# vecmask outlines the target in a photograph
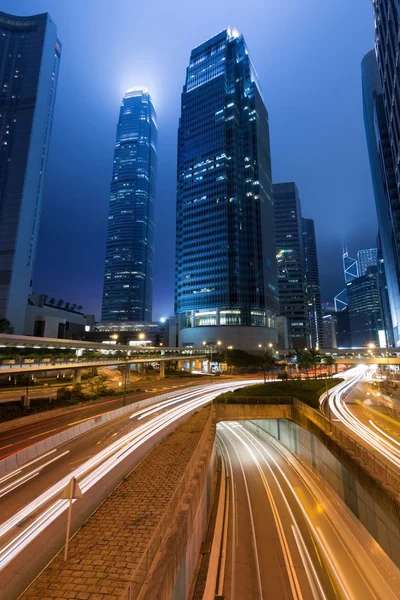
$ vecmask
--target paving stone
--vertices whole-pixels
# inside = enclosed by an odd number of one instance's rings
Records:
[[[21,600],[36,600],[73,598],[79,600],[119,600],[122,595],[166,509],[169,501],[179,484],[196,447],[206,424],[210,409],[206,407],[181,426],[143,460],[133,472],[108,498],[70,541],[68,563],[63,562],[63,550],[59,553],[19,599]]]

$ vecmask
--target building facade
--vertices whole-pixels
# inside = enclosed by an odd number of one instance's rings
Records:
[[[400,347],[400,290],[399,286],[400,276],[400,198],[396,179],[395,162],[393,156],[383,92],[375,51],[371,50],[362,60],[362,83],[364,122],[377,215],[379,234],[379,245],[384,271],[384,278],[389,307],[385,321],[388,345]]]
[[[0,227],[0,318],[9,319],[16,333],[23,333],[28,298],[31,288],[41,212],[44,179],[47,163],[61,52],[55,24],[47,13],[27,17],[15,16],[0,12]]]
[[[157,131],[156,116],[150,95],[146,89],[136,88],[127,91],[122,101],[117,129],[110,197],[106,250],[102,312],[102,322],[119,322],[133,321],[150,322],[152,318],[153,275],[154,253],[154,225],[157,148]]]
[[[276,315],[278,309],[274,225],[268,115],[254,68],[242,35],[235,28],[228,28],[193,50],[191,54],[182,95],[178,140],[175,309],[179,319],[179,345],[221,344],[246,349],[258,348],[259,343],[277,343]]]
[[[324,341],[322,315],[321,299],[319,275],[318,260],[316,242],[314,221],[312,219],[302,218],[303,245],[305,258],[305,267],[307,287],[308,312],[311,340],[311,346],[318,349],[324,346]]]
[[[368,267],[366,274],[347,283],[348,310],[351,335],[351,342],[353,347],[366,347],[371,343],[381,346],[381,334],[383,326],[379,292],[378,271],[378,267]]]
[[[311,338],[309,322],[306,271],[301,210],[300,201],[297,187],[294,182],[273,184],[273,189],[277,260],[280,315],[287,318],[288,326],[289,343],[291,348],[302,349],[311,345]]]
[[[371,248],[369,249],[365,249],[357,251],[357,259],[359,277],[365,275],[368,267],[373,266],[378,266],[378,248]]]
[[[400,6],[398,0],[372,0],[374,9],[375,39],[376,56],[382,84],[382,94],[391,152],[393,160],[394,174],[398,189],[400,189],[400,90],[398,82],[398,65],[400,61]]]

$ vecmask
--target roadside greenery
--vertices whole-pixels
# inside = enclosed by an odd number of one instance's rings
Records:
[[[236,403],[238,398],[243,397],[260,398],[260,403],[262,403],[262,398],[270,396],[289,396],[294,397],[311,407],[317,409],[319,408],[319,399],[326,389],[326,387],[330,388],[335,386],[343,380],[335,378],[336,379],[314,380],[296,380],[271,382],[264,384],[259,384],[238,389],[234,391],[223,394],[217,397],[216,402],[225,402],[229,403],[229,399],[235,399]]]
[[[93,401],[103,397],[119,397],[124,395],[124,390],[117,390],[99,388],[97,391],[83,392],[80,384],[73,386],[63,387],[58,389],[56,398],[31,398],[31,405],[29,409],[21,407],[18,402],[10,402],[0,403],[0,422],[3,422],[32,414],[64,407],[77,405],[82,402]],[[141,388],[127,388],[126,392],[126,396],[143,391]]]

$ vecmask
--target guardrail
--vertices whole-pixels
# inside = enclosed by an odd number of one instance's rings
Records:
[[[195,450],[175,491],[171,498],[161,519],[143,553],[141,558],[132,575],[130,582],[122,595],[121,600],[134,600],[139,593],[144,583],[147,581],[149,573],[155,558],[162,545],[167,531],[173,523],[174,519],[182,500],[183,495],[188,488],[190,482],[201,455],[204,451],[204,442],[209,435],[211,427],[215,419],[214,412],[212,408],[203,431]]]

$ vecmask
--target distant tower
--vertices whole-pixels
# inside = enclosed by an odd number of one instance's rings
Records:
[[[357,259],[352,258],[348,255],[347,244],[343,243],[343,249],[342,258],[344,278],[346,284],[357,278],[359,275],[358,264]],[[334,299],[335,311],[339,312],[346,309],[348,304],[347,299],[347,290],[345,287],[340,293],[336,295]]]
[[[157,135],[156,114],[149,94],[146,89],[138,89],[134,88],[126,92],[121,105],[117,131],[109,210],[103,296],[102,321],[111,322],[141,321],[147,322],[152,320],[153,269],[154,255],[154,218],[157,151]]]
[[[278,283],[280,310],[280,315],[287,318],[288,326],[289,343],[291,348],[302,349],[311,345],[308,308],[306,269],[301,211],[298,189],[294,182],[273,184],[275,224],[276,232],[276,249],[278,272]]]
[[[357,259],[359,276],[365,275],[368,267],[373,266],[378,266],[378,248],[370,248],[369,249],[359,250],[357,253]]]
[[[229,27],[194,49],[191,54],[182,95],[178,140],[175,305],[179,321],[179,341],[180,345],[231,345],[236,348],[253,349],[277,342],[276,314],[278,309],[273,208],[268,114],[254,68],[244,38],[235,28]]]
[[[316,244],[314,221],[312,219],[302,218],[303,242],[305,261],[305,266],[307,285],[308,310],[311,338],[311,344],[313,348],[319,348],[324,347],[322,312],[317,249]]]
[[[50,141],[61,51],[55,24],[47,13],[25,17],[12,15],[0,12],[0,87],[1,91],[0,106],[0,318],[9,319],[16,333],[23,334],[28,297],[31,291],[32,279],[42,205],[43,187]]]

